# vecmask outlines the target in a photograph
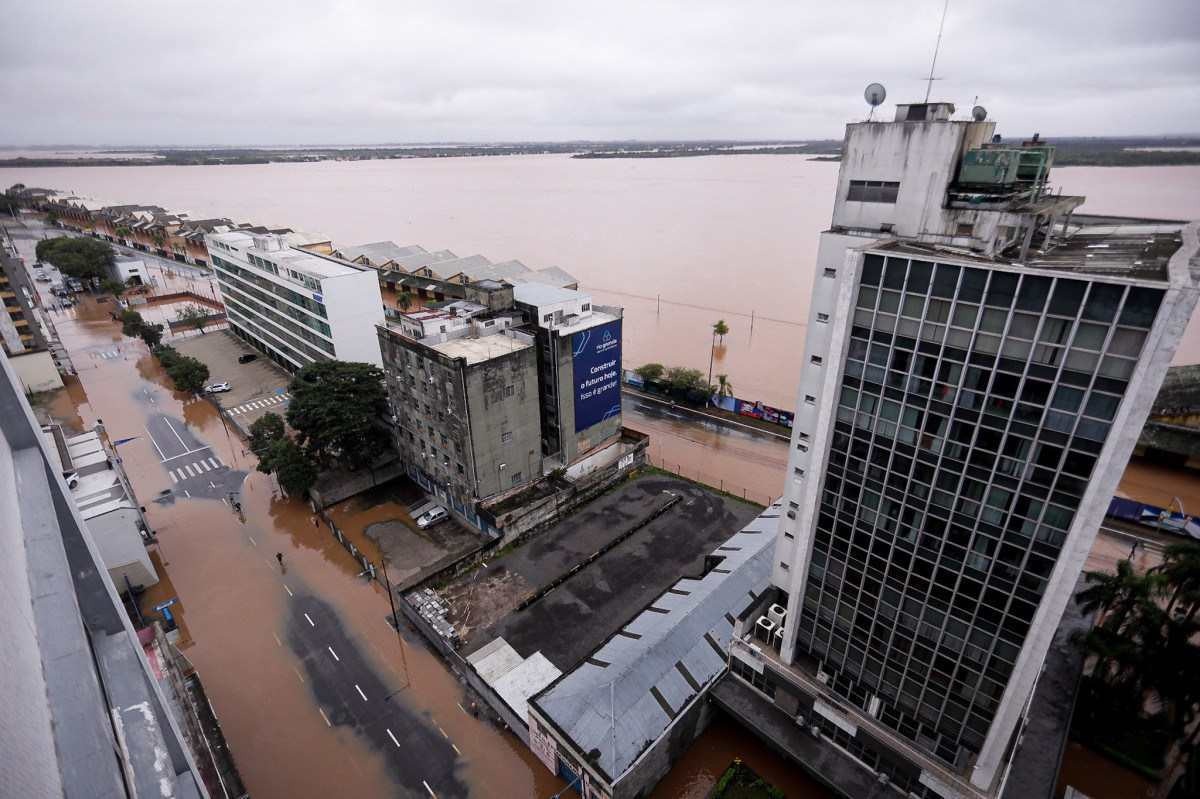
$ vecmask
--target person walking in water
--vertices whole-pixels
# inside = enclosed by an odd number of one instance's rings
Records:
[[[280,552],[276,552],[276,556],[278,563],[279,563],[281,567],[283,563],[283,554]]]

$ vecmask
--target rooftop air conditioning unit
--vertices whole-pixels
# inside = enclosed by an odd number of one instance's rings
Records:
[[[820,738],[821,734],[820,727],[815,724],[809,727],[809,731],[811,735],[815,738]]]
[[[796,724],[801,727],[804,727],[806,723],[806,717],[802,714],[797,714],[794,719]]]
[[[830,675],[822,670],[817,671],[817,680],[822,684],[826,685],[829,683]]]
[[[767,617],[778,626],[782,627],[786,618],[787,612],[785,607],[778,604],[772,604],[768,610]]]
[[[756,637],[760,640],[770,644],[775,627],[775,624],[765,616],[758,618],[755,626],[756,632]]]

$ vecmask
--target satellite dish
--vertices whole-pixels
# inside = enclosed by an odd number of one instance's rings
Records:
[[[987,116],[987,111],[983,106],[977,105],[972,108],[972,118],[977,122],[981,122],[985,120]]]
[[[886,98],[886,90],[882,84],[876,82],[868,85],[864,92],[864,97],[866,101],[872,108],[877,107],[883,103]]]

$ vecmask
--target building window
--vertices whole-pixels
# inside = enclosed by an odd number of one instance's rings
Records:
[[[515,392],[515,388],[512,384],[505,387],[505,396],[510,397],[514,396]]]
[[[789,571],[789,565],[785,562],[782,561],[779,563],[781,570],[785,571]]]
[[[545,314],[543,317],[543,322],[550,323],[553,317],[553,314]]]
[[[797,443],[797,450],[803,453],[807,453],[809,448],[806,444],[802,443]]]
[[[512,432],[503,432],[501,436],[501,443],[509,443],[512,439]]]
[[[591,306],[590,303],[583,303],[581,306],[581,310],[585,312],[590,310]]]
[[[837,274],[836,269],[832,268],[824,268],[823,273],[825,278],[836,278]]]
[[[823,358],[814,354],[810,359],[810,362],[814,365],[823,365]]]
[[[522,472],[517,472],[512,475],[512,485],[518,485],[522,480]]]
[[[787,540],[788,539],[794,540],[795,537],[792,533],[785,530],[784,532],[784,536]]]
[[[817,322],[823,324],[829,322],[829,314],[825,313],[817,313]]]
[[[815,405],[815,397],[811,395],[805,395],[804,400],[806,404],[810,406]]]
[[[804,476],[804,469],[798,467],[794,467],[794,473],[795,477],[800,478]]]
[[[956,227],[956,236],[961,237],[969,237],[973,236],[974,227],[973,223],[959,223]]]
[[[898,196],[899,182],[851,180],[847,196],[847,201],[884,203],[895,204]]]

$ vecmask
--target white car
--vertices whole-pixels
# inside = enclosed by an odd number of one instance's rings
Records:
[[[425,529],[430,527],[447,519],[449,514],[445,508],[438,506],[423,513],[416,521],[418,528]]]
[[[205,393],[213,394],[231,391],[231,386],[229,382],[218,382],[204,387]]]

